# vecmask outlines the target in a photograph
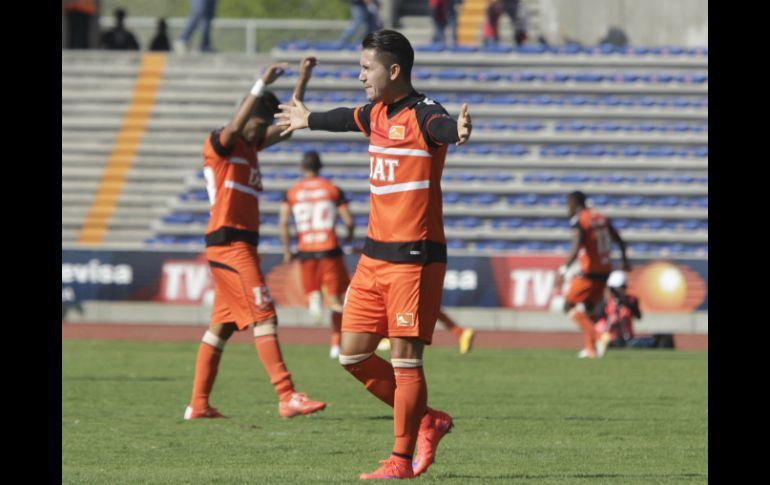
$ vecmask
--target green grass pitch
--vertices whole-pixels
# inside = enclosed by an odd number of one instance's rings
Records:
[[[278,417],[277,399],[251,345],[233,343],[226,347],[211,402],[230,419],[184,422],[181,416],[190,396],[197,344],[69,340],[62,341],[62,483],[200,484],[209,483],[356,483],[358,474],[371,471],[389,454],[392,443],[391,410],[370,395],[328,355],[326,346],[284,345],[284,356],[298,389],[330,404],[322,413],[285,420]],[[452,348],[427,348],[425,359],[430,404],[454,415],[455,430],[442,441],[436,463],[417,481],[425,483],[498,483],[575,484],[708,483],[708,353],[643,350],[609,351],[603,360],[578,360],[574,351],[476,349],[462,357]]]

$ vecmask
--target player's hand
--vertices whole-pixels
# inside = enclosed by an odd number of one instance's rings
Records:
[[[467,110],[468,106],[466,102],[461,107],[460,114],[457,121],[457,131],[459,139],[456,143],[457,146],[461,145],[468,141],[472,130],[471,117]]]
[[[262,79],[265,85],[271,84],[279,77],[284,74],[285,71],[288,67],[288,63],[277,63],[279,64],[274,64],[268,67],[264,73]]]
[[[291,252],[292,251],[284,251],[283,254],[283,262],[285,263],[289,263],[293,260],[294,256]]]
[[[308,119],[310,112],[308,108],[295,96],[292,100],[292,104],[287,105],[283,104],[279,105],[280,112],[273,115],[278,121],[276,125],[286,129],[280,135],[282,137],[298,129],[308,128]]]
[[[311,76],[313,68],[318,65],[318,61],[316,57],[310,56],[306,56],[301,60],[299,70],[299,75],[300,79],[307,81]]]

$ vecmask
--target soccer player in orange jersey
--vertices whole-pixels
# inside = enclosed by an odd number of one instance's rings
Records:
[[[225,344],[234,331],[252,327],[256,350],[279,398],[279,413],[283,418],[323,410],[325,403],[311,400],[303,393],[296,392],[290,375],[283,360],[276,333],[277,318],[273,302],[261,271],[257,252],[259,223],[258,196],[263,187],[256,152],[288,138],[281,128],[272,125],[274,115],[279,109],[279,101],[274,94],[264,89],[281,75],[288,65],[276,64],[270,66],[242,102],[233,119],[225,126],[212,132],[203,144],[204,174],[211,207],[211,214],[205,238],[206,252],[214,282],[214,302],[210,324],[202,339],[196,361],[192,398],[184,413],[184,419],[213,418],[222,417],[218,410],[210,406],[209,399]],[[294,99],[301,99],[316,62],[315,58],[307,57],[301,61],[299,79],[294,90]]]
[[[625,244],[609,219],[595,209],[586,207],[586,195],[578,190],[567,195],[568,212],[573,233],[571,250],[564,265],[560,267],[555,283],[558,288],[562,285],[569,266],[579,257],[580,273],[570,281],[569,290],[565,297],[565,311],[569,316],[581,329],[584,335],[584,349],[577,355],[581,358],[595,358],[603,356],[608,342],[599,338],[590,315],[603,296],[607,280],[612,270],[611,253],[611,240],[620,246],[623,271],[630,271],[630,265],[627,259]]]
[[[279,221],[280,236],[283,244],[284,262],[289,263],[294,257],[291,251],[291,240],[289,228],[289,217],[293,215],[297,233],[297,256],[301,262],[302,281],[305,292],[308,296],[311,315],[316,321],[320,321],[322,296],[321,292],[322,286],[326,291],[330,303],[332,326],[330,357],[335,359],[339,357],[340,350],[342,311],[342,301],[349,282],[348,274],[335,230],[336,217],[338,213],[347,228],[346,242],[352,242],[355,228],[353,218],[348,208],[348,202],[342,190],[326,179],[319,176],[322,165],[318,152],[311,151],[304,154],[301,164],[303,179],[292,186],[287,192],[280,208]]]
[[[408,40],[400,33],[389,29],[369,33],[362,42],[359,79],[363,84],[369,104],[352,109],[339,108],[323,113],[311,113],[302,102],[281,106],[282,112],[276,115],[287,132],[304,128],[329,131],[359,131],[369,139],[370,209],[368,232],[363,251],[344,301],[340,363],[375,396],[393,408],[395,440],[391,455],[375,472],[359,475],[363,479],[411,478],[424,472],[433,461],[440,440],[452,426],[452,419],[447,413],[427,407],[427,386],[423,368],[424,345],[430,344],[440,306],[447,258],[447,250],[443,224],[440,180],[449,143],[464,144],[471,135],[471,120],[465,103],[456,122],[437,102],[414,90],[411,80],[414,52]],[[382,336],[391,339],[391,362],[381,359],[374,352]]]

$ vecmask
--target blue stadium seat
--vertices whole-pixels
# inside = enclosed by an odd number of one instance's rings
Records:
[[[609,204],[610,201],[608,196],[601,194],[597,195],[594,195],[588,198],[589,205],[599,207],[603,207]]]
[[[177,213],[175,214],[170,214],[162,217],[162,222],[169,224],[189,224],[193,222],[193,215],[188,213]]]
[[[477,81],[484,82],[497,81],[501,79],[501,74],[497,72],[491,71],[480,71],[472,75],[472,78]]]
[[[474,53],[479,51],[479,48],[477,46],[465,45],[456,45],[448,48],[449,52],[462,53]]]
[[[203,190],[195,190],[188,192],[188,199],[191,200],[201,201],[205,201],[209,200],[208,194],[206,190],[202,189]]]
[[[269,202],[282,202],[285,195],[281,192],[276,192],[270,191],[272,192],[263,192],[265,199]]]
[[[513,74],[513,80],[516,81],[526,82],[535,81],[538,79],[538,75],[532,72],[525,71],[518,73]]]
[[[457,239],[450,239],[448,240],[447,241],[447,248],[450,249],[462,249],[466,248],[467,245],[465,241]]]
[[[642,153],[639,147],[633,146],[627,146],[622,149],[622,154],[626,157],[637,157]]]
[[[481,220],[477,217],[465,217],[459,220],[461,227],[468,229],[481,227]]]
[[[358,216],[354,216],[354,222],[356,226],[364,227],[368,226],[368,216],[364,215],[360,215]]]
[[[560,72],[550,72],[545,74],[544,79],[550,82],[565,82],[571,79],[573,77],[569,74]]]
[[[548,229],[552,229],[556,228],[560,226],[560,221],[554,218],[543,218],[536,220],[536,227],[539,227]]]
[[[596,73],[581,73],[573,76],[574,80],[581,83],[596,83],[600,82],[604,79],[604,75]]]
[[[538,252],[543,251],[546,249],[546,245],[541,241],[526,241],[524,245],[524,249],[531,252]]]
[[[650,245],[646,243],[630,243],[628,246],[631,251],[638,254],[641,253],[646,253],[650,252]]]
[[[696,157],[703,158],[707,158],[708,156],[708,147],[698,147],[694,149],[693,148],[692,154]]]
[[[526,44],[516,47],[516,52],[522,54],[540,54],[544,53],[548,50],[547,46],[537,43],[539,44]]]
[[[496,45],[483,46],[481,49],[482,52],[497,54],[507,54],[513,52],[513,47],[509,45],[494,44]]]
[[[467,73],[460,71],[452,71],[447,70],[443,71],[440,71],[435,74],[437,79],[446,81],[447,80],[451,81],[462,80],[466,79]]]
[[[431,71],[423,69],[412,70],[412,75],[413,79],[424,80],[430,79],[433,75]]]
[[[456,193],[446,193],[446,191],[443,195],[443,202],[447,204],[455,204],[459,202],[460,200],[460,195]]]
[[[625,219],[619,218],[612,218],[612,223],[615,228],[619,230],[623,230],[628,228],[629,226],[629,221]]]
[[[413,47],[415,52],[429,52],[433,53],[442,52],[446,49],[445,48],[444,44],[438,43],[433,43],[435,44],[430,44],[417,46]]]

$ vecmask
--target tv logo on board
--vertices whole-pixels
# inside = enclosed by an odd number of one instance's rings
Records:
[[[556,276],[556,272],[552,270],[538,269],[519,269],[511,271],[510,275],[512,283],[512,302],[514,307],[532,307],[547,308],[551,299],[554,294],[554,284]]]
[[[162,271],[160,300],[179,303],[206,303],[209,299],[207,293],[212,293],[213,283],[208,264],[204,262],[176,261],[167,261],[163,264]]]

